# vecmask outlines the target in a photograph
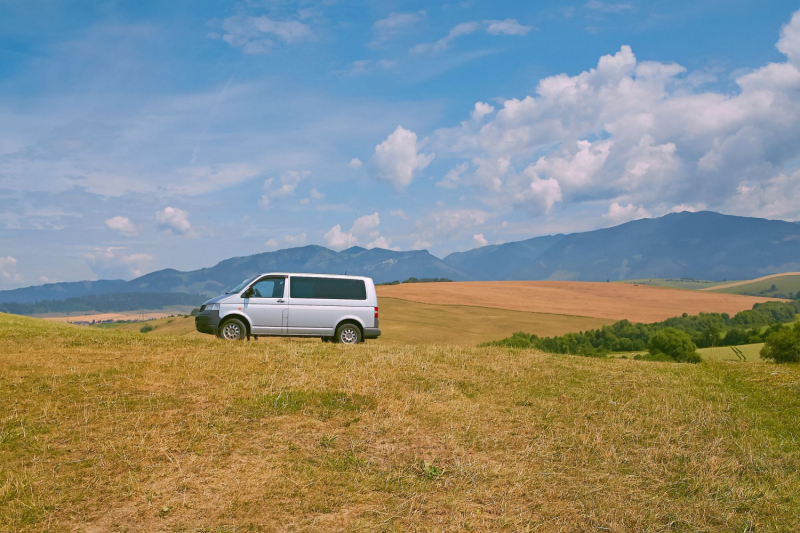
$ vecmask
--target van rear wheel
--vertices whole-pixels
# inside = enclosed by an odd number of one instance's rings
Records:
[[[357,344],[361,342],[362,337],[360,329],[356,326],[350,323],[346,323],[338,327],[334,338],[335,342],[345,344]]]
[[[221,325],[218,336],[223,340],[234,341],[239,341],[244,339],[246,335],[246,328],[243,322],[235,318],[230,318]]]

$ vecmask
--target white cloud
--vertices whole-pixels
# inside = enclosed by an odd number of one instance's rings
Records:
[[[293,235],[287,235],[284,237],[284,241],[290,244],[305,244],[306,240],[306,233],[303,232],[299,234]]]
[[[294,195],[297,185],[305,178],[310,175],[309,171],[300,172],[296,171],[288,171],[277,180],[273,178],[266,179],[263,185],[263,194],[258,204],[263,208],[268,208],[271,204],[271,199],[276,199],[283,198]]]
[[[361,160],[357,158],[353,158],[348,164],[347,166],[352,169],[360,169],[363,165],[362,161]]]
[[[371,160],[370,169],[371,174],[377,179],[391,183],[398,191],[402,190],[412,182],[415,176],[427,167],[434,158],[434,154],[424,154],[418,151],[417,135],[399,125],[394,132],[384,141],[376,147],[375,152]]]
[[[355,220],[351,228],[348,232],[343,231],[341,225],[337,224],[328,231],[324,236],[327,246],[335,250],[345,249],[358,244],[359,240],[373,239],[375,243],[380,236],[378,228],[380,221],[379,213],[376,212],[371,215],[365,215]],[[389,241],[386,241],[387,246]]]
[[[298,21],[277,21],[265,16],[256,17],[240,16],[234,16],[223,20],[222,27],[224,31],[221,38],[231,46],[241,48],[244,53],[251,54],[266,54],[274,47],[276,40],[288,45],[315,40],[316,36],[308,25]],[[216,31],[209,34],[209,38],[220,38]]]
[[[17,259],[9,255],[5,257],[0,256],[0,284],[7,284],[18,283],[22,281],[22,276],[17,271]]]
[[[316,199],[321,199],[325,198],[325,194],[318,191],[316,188],[312,188],[309,193],[311,198]]]
[[[413,47],[412,51],[418,53],[435,53],[447,50],[456,39],[462,36],[469,35],[480,31],[484,31],[491,35],[505,35],[524,36],[534,27],[521,25],[516,19],[506,19],[504,20],[485,20],[480,22],[472,21],[458,24],[451,29],[446,36],[432,43],[420,43]]]
[[[391,13],[386,17],[375,22],[372,27],[374,39],[367,45],[374,47],[378,46],[408,30],[413,28],[426,18],[426,11],[418,11],[410,13],[403,13],[395,12]]]
[[[188,213],[178,208],[171,207],[167,207],[155,215],[160,228],[160,229],[169,231],[175,234],[186,234],[190,232],[191,228],[191,224],[188,219]]]
[[[88,264],[92,271],[101,279],[127,279],[140,276],[145,273],[145,267],[153,261],[153,255],[143,253],[126,254],[123,249],[115,247],[108,247],[106,248],[96,248],[85,255]]]
[[[476,248],[477,247],[482,247],[488,245],[488,241],[487,240],[482,233],[477,234],[473,235],[473,242]]]
[[[268,248],[276,248],[279,244],[277,240],[273,238],[271,238],[265,242],[265,246]]]
[[[537,216],[572,205],[608,205],[623,198],[625,207],[632,205],[656,216],[668,212],[671,206],[703,205],[710,209],[747,214],[747,209],[779,218],[800,219],[800,204],[783,199],[792,198],[799,180],[792,163],[800,158],[800,66],[800,10],[782,30],[777,47],[789,60],[765,65],[735,77],[738,91],[719,92],[705,89],[700,79],[707,79],[707,72],[690,72],[675,63],[638,60],[629,46],[622,46],[617,53],[600,57],[595,67],[575,75],[560,74],[541,79],[532,95],[508,99],[491,114],[473,111],[472,119],[434,132],[424,145],[440,157],[474,167],[474,172],[455,173],[441,183],[477,188],[482,202],[501,211],[511,205]]]
[[[525,26],[521,24],[515,19],[509,19],[502,20],[488,20],[483,22],[486,26],[486,32],[491,35],[503,35],[524,36],[532,29],[532,26]]]
[[[487,222],[492,216],[488,212],[478,209],[463,208],[465,209],[457,209],[437,211],[429,213],[425,219],[417,220],[412,237],[415,249],[426,249],[439,244],[461,238],[471,238],[475,229]]]
[[[128,217],[116,216],[105,220],[105,223],[107,227],[116,231],[125,236],[136,236],[138,233],[134,225]]]
[[[406,220],[409,218],[406,214],[403,209],[398,209],[396,210],[391,210],[390,213],[391,216],[395,216],[400,218],[404,220]]]
[[[377,248],[394,250],[399,251],[399,247],[391,247],[392,239],[388,238],[384,236],[381,236],[366,245],[366,248],[369,249]]]
[[[476,102],[474,109],[471,113],[472,120],[477,121],[481,120],[485,116],[493,112],[495,109],[492,105],[482,102]]]
[[[636,206],[630,202],[628,205],[624,206],[617,202],[613,202],[609,207],[608,212],[602,216],[606,218],[614,223],[619,224],[630,221],[650,217],[651,215],[649,211],[640,206]]]
[[[776,45],[777,49],[782,53],[787,56],[794,65],[800,66],[800,11],[796,11],[792,16],[791,21],[782,27],[780,39]]]
[[[469,163],[461,163],[446,173],[443,179],[436,183],[436,186],[449,189],[454,189],[458,187],[462,176],[469,168]]]

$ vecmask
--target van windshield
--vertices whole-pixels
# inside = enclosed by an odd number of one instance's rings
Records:
[[[228,291],[224,294],[230,294],[237,293],[244,289],[244,288],[258,277],[259,276],[253,276],[251,277],[246,279],[234,288],[229,291]]]

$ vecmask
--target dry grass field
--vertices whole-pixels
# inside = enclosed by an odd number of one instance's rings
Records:
[[[732,314],[752,307],[756,303],[771,300],[766,298],[674,289],[642,285],[638,286],[616,283],[538,281],[462,282],[406,284],[378,287],[378,296],[403,299],[431,304],[467,305],[530,312],[592,317],[614,320],[628,319],[635,322],[657,322],[683,313],[694,314],[701,312],[725,312]]]
[[[385,344],[431,344],[472,345],[509,336],[516,331],[527,331],[545,336],[559,335],[599,327],[613,322],[609,320],[574,316],[524,312],[469,306],[424,304],[395,298],[383,298],[379,301],[382,336],[374,343]],[[171,334],[210,339],[213,337],[196,332],[193,318],[173,317],[146,322],[156,328],[147,335]],[[126,331],[139,331],[143,323],[115,324],[116,329]],[[258,342],[269,341],[274,339],[262,339]]]
[[[0,531],[466,531],[800,531],[800,368],[762,363],[708,363],[688,365],[559,356],[500,348],[377,345],[348,346],[293,342],[225,344],[170,335],[157,336],[73,326],[0,314]]]

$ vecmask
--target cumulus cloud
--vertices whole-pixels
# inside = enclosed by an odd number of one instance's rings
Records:
[[[263,183],[263,193],[259,203],[262,208],[266,208],[270,207],[272,199],[278,199],[294,195],[297,185],[305,178],[310,175],[309,171],[300,172],[296,171],[289,171],[278,178],[280,179],[270,178]]]
[[[276,248],[279,244],[277,240],[273,238],[270,238],[272,239],[268,239],[265,243],[266,248]]]
[[[436,186],[449,189],[454,189],[458,187],[462,176],[469,168],[469,163],[461,163],[446,173],[442,180],[436,183]]]
[[[256,17],[242,16],[234,16],[224,20],[222,24],[223,31],[222,35],[215,32],[209,34],[209,38],[220,38],[233,47],[241,48],[244,53],[251,54],[264,54],[269,52],[278,41],[288,45],[315,40],[316,36],[312,29],[307,24],[297,21],[277,21],[265,16]]]
[[[471,118],[476,121],[480,120],[485,116],[493,112],[495,109],[492,105],[482,102],[476,102],[474,109],[471,113]]]
[[[634,204],[630,203],[624,206],[617,202],[613,202],[609,207],[608,212],[603,216],[614,223],[618,224],[638,219],[647,218],[651,216],[647,210],[640,206],[635,206]]]
[[[353,158],[348,164],[347,166],[352,169],[360,169],[363,165],[362,161],[361,160],[357,158]]]
[[[391,216],[395,216],[401,218],[401,219],[406,220],[410,217],[405,213],[403,209],[397,209],[395,210],[391,210],[390,213]]]
[[[482,233],[477,234],[473,235],[473,242],[476,248],[477,247],[482,247],[488,245],[488,241],[487,240]]]
[[[163,230],[169,231],[174,234],[186,234],[190,232],[192,227],[188,219],[188,213],[178,208],[171,207],[167,207],[156,214],[156,219],[159,224],[159,228]]]
[[[128,217],[116,216],[105,220],[105,223],[107,227],[116,231],[125,236],[136,236],[138,233],[134,225]]]
[[[418,151],[417,135],[399,125],[394,132],[384,141],[376,146],[374,154],[370,162],[370,173],[377,179],[391,183],[400,192],[413,181],[414,177],[427,167],[434,158],[434,154],[424,154]]]
[[[306,233],[302,232],[304,233],[293,235],[287,235],[283,238],[286,243],[298,245],[301,244],[305,244],[306,240]]]
[[[792,165],[800,156],[800,21],[800,11],[783,27],[777,47],[788,58],[736,76],[737,91],[719,92],[703,88],[707,73],[694,73],[675,63],[638,60],[629,46],[623,46],[615,53],[600,57],[595,67],[574,75],[560,74],[541,79],[532,95],[506,100],[495,112],[483,113],[477,105],[470,119],[454,127],[439,129],[424,144],[438,156],[455,160],[458,166],[440,186],[459,184],[479,188],[482,201],[499,209],[511,205],[538,217],[567,205],[610,205],[624,197],[624,206],[634,206],[635,217],[645,212],[658,216],[679,205],[701,205],[724,212],[757,213],[784,218],[800,218],[800,203],[791,201],[800,181]]]
[[[92,271],[101,279],[127,279],[140,276],[145,273],[145,268],[153,261],[153,256],[145,253],[137,253],[129,254],[125,253],[124,249],[115,247],[109,247],[105,248],[97,248],[85,255],[88,264]]]
[[[378,242],[386,242],[387,246],[389,241],[377,241],[381,234],[377,228],[380,223],[379,213],[377,211],[371,215],[365,215],[355,220],[350,230],[345,232],[342,228],[340,224],[336,224],[323,236],[328,247],[338,251],[358,244],[360,240],[374,239],[371,244]]]
[[[4,285],[18,283],[22,281],[22,276],[17,271],[17,259],[9,255],[5,257],[0,256],[0,284]]]
[[[505,35],[524,36],[533,28],[530,26],[525,26],[521,24],[515,19],[507,19],[503,20],[485,20],[480,22],[472,21],[458,24],[451,29],[446,36],[432,43],[420,43],[413,47],[412,51],[418,53],[434,53],[441,52],[449,48],[455,40],[462,36],[469,35],[480,31],[484,31],[491,35]]]

